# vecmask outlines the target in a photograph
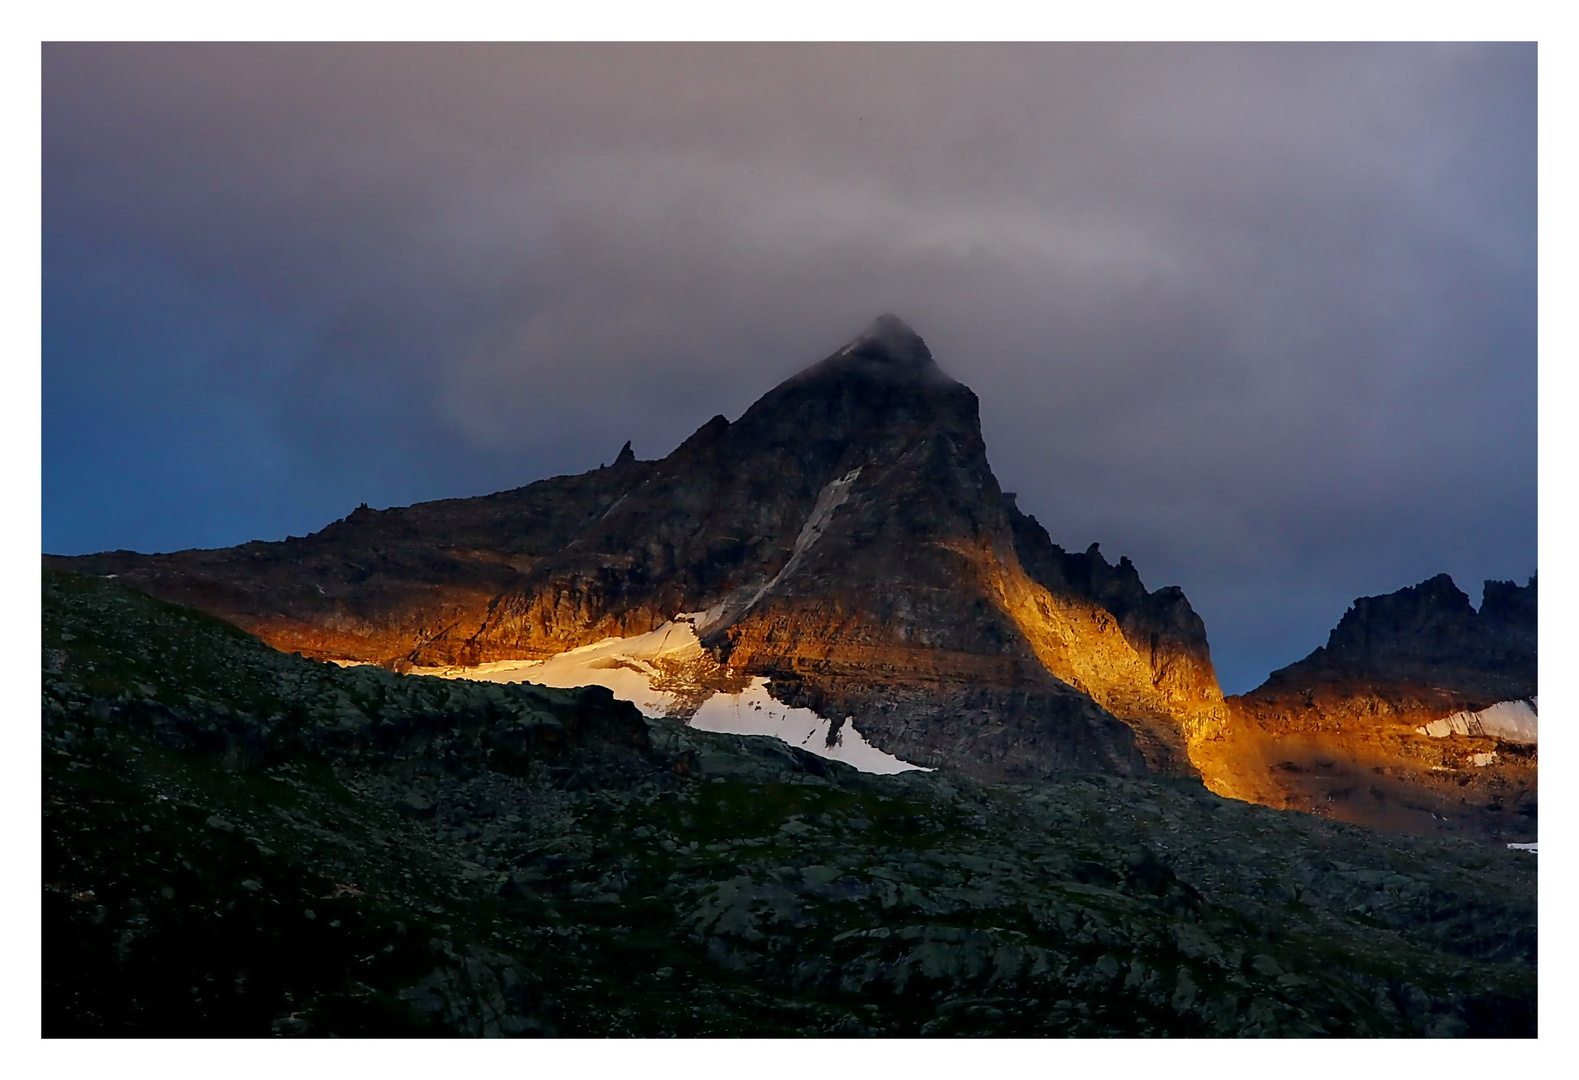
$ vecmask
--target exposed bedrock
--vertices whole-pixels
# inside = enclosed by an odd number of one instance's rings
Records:
[[[846,347],[772,389],[733,423],[715,416],[662,461],[637,461],[627,446],[611,466],[490,496],[355,513],[308,538],[155,556],[119,553],[49,561],[69,570],[119,574],[129,584],[228,618],[282,648],[314,656],[368,660],[396,667],[542,658],[607,637],[646,633],[682,612],[700,613],[695,627],[718,660],[742,674],[768,676],[782,700],[813,705],[823,716],[852,718],[875,746],[908,760],[957,768],[985,778],[1026,778],[1068,770],[1192,772],[1192,747],[1218,734],[1227,716],[1201,622],[1177,588],[1148,592],[1128,559],[1110,566],[1097,549],[1067,554],[1001,490],[987,460],[975,394],[940,370],[919,335],[886,316]]]

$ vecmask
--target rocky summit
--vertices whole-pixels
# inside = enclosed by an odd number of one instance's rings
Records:
[[[776,699],[852,725],[875,746],[907,761],[991,780],[1030,779],[1072,771],[1115,775],[1194,774],[1191,746],[1218,733],[1227,717],[1201,621],[1177,587],[1149,592],[1127,558],[1112,566],[1097,549],[1067,553],[1001,489],[988,463],[975,394],[940,369],[922,339],[899,319],[886,315],[848,345],[769,391],[733,423],[716,415],[661,461],[638,461],[626,446],[611,466],[496,494],[376,511],[364,507],[308,538],[152,556],[123,552],[45,561],[52,567],[117,577],[141,590],[213,613],[284,649],[311,657],[374,662],[396,670],[546,658],[612,636],[642,635],[686,613],[714,663],[721,688],[762,676]]]

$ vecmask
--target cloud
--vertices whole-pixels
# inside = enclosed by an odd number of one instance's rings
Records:
[[[734,416],[783,377],[833,350],[878,312],[895,310],[920,330],[944,367],[980,394],[989,451],[1002,480],[1063,544],[1132,554],[1150,586],[1181,583],[1206,619],[1227,688],[1240,690],[1319,643],[1354,595],[1397,588],[1447,568],[1473,596],[1480,579],[1535,570],[1535,51],[1533,46],[330,46],[48,45],[44,51],[46,548],[214,544],[310,527],[355,506],[486,491],[604,462],[627,437],[644,457],[664,454],[715,411]],[[218,470],[162,479],[158,460],[254,459],[267,444],[272,464],[254,477],[259,512],[235,513]],[[193,415],[245,417],[205,427],[140,423],[181,364]],[[109,468],[136,501],[168,508],[134,535],[99,496]],[[225,330],[159,298],[175,290],[238,313]],[[98,374],[119,364],[148,374],[111,394]]]

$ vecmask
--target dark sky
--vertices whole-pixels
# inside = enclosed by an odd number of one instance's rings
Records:
[[[1478,605],[1483,578],[1526,578],[1536,570],[1536,52],[1534,46],[45,46],[43,54],[43,543],[52,552],[216,546],[312,531],[352,509],[487,492],[610,461],[627,437],[641,457],[660,457],[715,412],[734,417],[782,378],[833,351],[880,312],[899,313],[926,338],[942,367],[979,393],[989,454],[1001,481],[1063,546],[1133,556],[1148,587],[1181,584],[1206,622],[1225,691],[1243,691],[1320,643],[1351,601],[1448,571]]]

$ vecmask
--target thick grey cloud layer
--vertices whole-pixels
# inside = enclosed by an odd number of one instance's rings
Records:
[[[988,449],[1001,480],[1062,544],[1132,555],[1149,586],[1180,583],[1206,619],[1226,690],[1241,690],[1317,645],[1353,596],[1390,590],[1447,569],[1478,602],[1480,579],[1528,576],[1536,563],[1535,58],[1534,46],[386,46],[49,46],[44,49],[45,549],[203,546],[311,530],[351,508],[491,490],[606,462],[626,437],[643,457],[661,456],[715,411],[734,416],[781,378],[833,350],[880,311],[898,312],[925,336],[941,364],[981,396]]]

